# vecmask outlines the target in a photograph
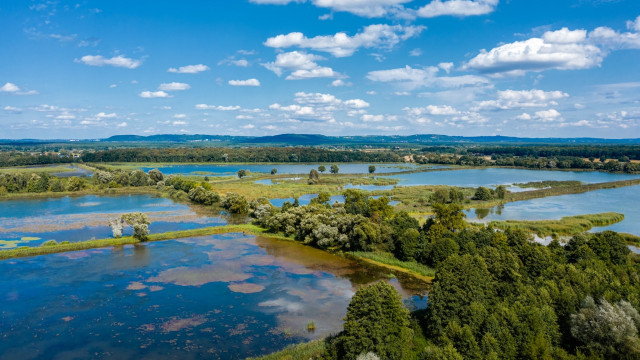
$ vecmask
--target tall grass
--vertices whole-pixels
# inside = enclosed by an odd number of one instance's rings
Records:
[[[249,358],[246,360],[312,360],[321,359],[325,351],[325,344],[324,340],[315,340],[309,342],[290,346],[280,351],[265,356],[254,358]]]
[[[427,281],[431,281],[434,276],[435,278],[435,269],[432,268],[414,261],[402,261],[394,257],[392,254],[384,252],[349,252],[348,254],[358,259],[363,259],[370,260],[378,264],[386,265],[385,267],[392,269],[410,273],[420,275],[420,279]]]
[[[543,237],[555,234],[560,235],[575,235],[587,231],[596,226],[606,226],[620,222],[624,219],[624,215],[619,213],[611,212],[603,213],[583,215],[564,217],[559,220],[541,220],[537,221],[523,220],[516,220],[494,221],[489,223],[494,227],[505,230],[524,230],[533,232]]]

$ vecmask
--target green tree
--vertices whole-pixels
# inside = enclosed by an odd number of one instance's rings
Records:
[[[242,178],[246,176],[247,174],[246,170],[242,169],[241,169],[239,170],[238,170],[237,174],[238,178]]]
[[[277,172],[278,171],[277,168],[273,168],[272,170],[271,168],[271,172],[270,170],[271,175],[275,175]]]
[[[318,183],[320,179],[318,171],[314,170],[316,169],[311,169],[310,173],[309,174],[308,184],[316,184]]]
[[[496,187],[495,192],[497,198],[500,199],[504,199],[507,192],[507,191],[504,185],[500,185]]]
[[[320,165],[318,168],[318,170],[320,173],[324,173],[326,171],[326,167],[324,165]]]
[[[158,184],[157,183],[164,180],[164,175],[157,169],[153,169],[148,172],[149,179],[150,178],[154,183]]]
[[[222,203],[222,207],[228,211],[233,214],[239,214],[244,215],[248,214],[250,209],[249,204],[247,200],[244,196],[234,193],[227,193],[227,195]]]
[[[376,167],[374,165],[370,165],[368,168],[369,173],[372,174],[376,171]]]
[[[67,189],[69,191],[78,191],[82,190],[85,186],[85,182],[84,179],[77,177],[74,176],[69,179]]]
[[[476,200],[484,201],[489,200],[491,200],[493,197],[492,191],[490,189],[480,186],[482,187],[478,187],[475,193],[474,198]]]
[[[462,211],[462,206],[458,204],[441,204],[437,203],[432,206],[435,214],[435,222],[441,225],[446,229],[450,231],[458,231],[466,227],[466,223],[464,219],[466,215]]]
[[[412,330],[409,325],[409,313],[403,306],[400,295],[392,286],[382,282],[361,287],[353,297],[348,307],[343,332],[339,334],[337,352],[340,359],[355,360],[360,354],[371,352],[376,354],[382,359],[398,360],[403,359],[407,356],[411,348]]]
[[[330,166],[330,172],[333,174],[337,174],[339,171],[339,167],[336,165],[334,164]]]
[[[436,189],[430,198],[430,203],[432,204],[436,203],[445,204],[449,202],[450,200],[450,192],[445,188],[440,188]]]

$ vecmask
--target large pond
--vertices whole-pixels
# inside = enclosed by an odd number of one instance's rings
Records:
[[[90,196],[1,201],[0,206],[0,250],[20,246],[37,246],[47,240],[66,241],[72,242],[111,237],[112,233],[108,225],[109,219],[114,218],[123,213],[136,212],[145,212],[151,222],[150,229],[152,233],[190,229],[208,226],[222,225],[227,222],[213,211],[204,207],[177,203],[169,199],[148,195]],[[124,233],[131,233],[130,229]]]
[[[326,173],[329,173],[331,164],[227,164],[179,164],[156,167],[156,168],[166,175],[175,174],[208,176],[223,176],[234,175],[241,169],[257,173],[270,173],[273,168],[277,169],[277,174],[308,174],[312,169],[316,169],[321,165],[326,166]],[[346,174],[355,174],[368,173],[370,164],[376,167],[375,174],[421,169],[434,168],[434,166],[420,165],[409,163],[389,164],[338,163],[339,173]],[[155,167],[141,167],[139,168],[147,172]]]
[[[640,178],[640,175],[623,174],[619,174],[591,171],[587,172],[515,169],[509,168],[487,168],[483,169],[470,169],[433,171],[393,175],[389,177],[399,179],[398,185],[403,186],[432,185],[446,185],[464,187],[493,186],[500,185],[509,185],[517,183],[524,183],[542,181],[548,180],[553,181],[580,181],[586,183],[597,183]],[[512,190],[516,191],[519,189],[514,187]]]
[[[0,313],[0,358],[8,360],[49,359],[204,359],[238,359],[273,352],[290,344],[321,337],[339,331],[350,299],[358,287],[384,278],[400,291],[408,308],[426,307],[426,299],[415,294],[424,294],[425,286],[401,278],[389,280],[388,274],[362,266],[353,261],[296,243],[238,234],[226,234],[160,242],[121,248],[110,248],[0,261],[0,300],[3,304]],[[307,326],[313,320],[316,331],[309,332]]]
[[[640,235],[640,185],[620,188],[598,190],[580,194],[573,194],[533,199],[509,203],[490,209],[475,209],[466,212],[469,220],[487,222],[494,220],[520,219],[527,220],[534,220],[557,219],[567,216],[607,212],[617,212],[625,214],[625,218],[622,222],[605,227],[595,227],[592,231],[612,230]]]

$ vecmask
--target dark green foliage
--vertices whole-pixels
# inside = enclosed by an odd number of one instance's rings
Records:
[[[318,168],[318,170],[320,173],[324,173],[326,171],[326,167],[324,165],[320,165]]]
[[[370,165],[368,168],[369,173],[372,174],[376,171],[376,167],[374,165]]]
[[[354,360],[361,354],[370,352],[374,353],[381,359],[397,360],[406,359],[410,352],[413,334],[410,324],[408,311],[403,307],[400,295],[392,286],[382,282],[360,288],[353,297],[348,307],[343,331],[333,340],[331,346],[335,358],[340,359]]]
[[[334,164],[330,166],[330,172],[333,174],[337,174],[339,171],[339,166]]]
[[[273,168],[272,170],[271,168],[270,174],[273,175],[277,174],[277,168]]]
[[[243,169],[239,169],[241,170],[238,170],[237,174],[238,178],[242,178],[246,176],[247,175],[247,171]]]
[[[148,172],[148,174],[149,178],[155,183],[157,183],[164,180],[164,175],[157,169],[153,169]]]
[[[482,187],[478,187],[475,193],[474,198],[476,200],[485,201],[493,199],[493,195],[492,190],[481,186]]]
[[[216,193],[214,191],[208,190],[201,186],[197,186],[191,189],[188,194],[188,198],[192,201],[199,204],[207,205],[211,205],[220,201],[220,196]]]

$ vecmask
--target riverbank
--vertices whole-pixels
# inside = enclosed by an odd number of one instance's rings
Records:
[[[541,237],[557,235],[562,236],[573,236],[592,229],[594,227],[599,227],[611,225],[620,222],[624,219],[624,214],[611,212],[607,213],[591,214],[564,217],[559,220],[540,220],[536,221],[528,220],[515,220],[491,221],[489,225],[502,230],[523,230],[534,233]]]

